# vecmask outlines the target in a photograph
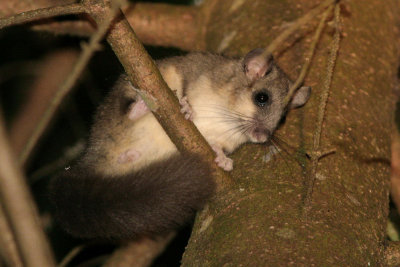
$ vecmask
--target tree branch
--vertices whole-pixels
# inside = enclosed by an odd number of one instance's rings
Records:
[[[41,120],[49,104],[67,75],[71,72],[72,67],[79,55],[78,51],[74,50],[61,50],[47,55],[40,65],[35,67],[38,71],[37,78],[29,92],[26,103],[22,107],[15,119],[13,121],[9,131],[10,135],[10,141],[16,154],[18,155],[26,145],[39,121]]]
[[[150,266],[153,261],[164,249],[171,240],[175,237],[176,233],[175,232],[163,237],[153,238],[149,238],[145,237],[139,240],[127,243],[127,244],[116,250],[113,254],[107,261],[104,265],[104,267],[122,267],[126,266],[135,267],[145,267]]]
[[[55,264],[49,245],[41,228],[38,213],[34,206],[34,202],[24,179],[23,175],[17,165],[15,159],[12,155],[11,148],[7,140],[3,119],[0,119],[0,194],[6,215],[10,222],[17,244],[25,265],[31,267],[38,267],[36,266],[47,267],[54,266]]]
[[[386,247],[385,250],[385,260],[386,266],[391,267],[395,267],[400,265],[400,242],[398,241],[390,241]]]
[[[150,45],[161,46],[172,46],[186,50],[200,50],[204,49],[203,37],[204,15],[204,11],[201,7],[192,6],[174,5],[155,3],[143,3],[139,2],[125,6],[123,12],[131,25],[142,42]],[[0,28],[13,25],[61,15],[65,15],[85,13],[82,4],[72,4],[68,5],[45,8],[29,11],[16,15],[11,14],[21,12],[21,8],[16,5],[3,10],[6,16],[12,16],[0,20]],[[80,21],[68,21],[52,22],[44,24],[33,24],[33,29],[52,32],[56,34],[66,34],[78,36],[91,36],[95,31],[94,27],[87,21],[78,20]],[[54,3],[49,1],[49,5]],[[35,5],[30,8],[34,9]]]
[[[17,245],[13,234],[4,212],[4,208],[1,202],[0,204],[0,234],[1,232],[0,239],[0,254],[4,260],[7,266],[22,267],[23,265],[21,257],[17,247]]]
[[[210,163],[210,166],[214,166],[215,175],[219,190],[231,182],[223,171],[215,165],[214,158],[214,153],[204,138],[199,132],[192,122],[185,120],[180,111],[180,107],[177,99],[162,78],[155,64],[138,39],[125,18],[122,15],[115,23],[107,36],[107,40],[129,76],[132,83],[138,88],[138,92],[146,103],[179,151],[188,151],[201,155],[203,159]],[[105,19],[109,6],[99,4],[95,1],[86,1],[87,9],[98,25],[101,24]]]
[[[64,98],[71,90],[87,65],[92,56],[100,47],[99,43],[106,33],[113,19],[120,10],[116,8],[110,8],[104,15],[104,20],[98,25],[98,29],[95,34],[91,37],[89,42],[87,45],[83,44],[82,46],[83,50],[80,56],[69,75],[54,96],[50,104],[44,113],[41,119],[32,133],[21,153],[19,157],[20,162],[24,164],[35,146],[53,117],[59,105]]]
[[[69,15],[84,13],[85,12],[84,7],[80,4],[71,4],[69,5],[65,5],[52,7],[33,10],[25,12],[5,18],[0,18],[0,29],[9,26],[21,24],[38,20],[43,19],[54,17],[56,16]]]
[[[204,48],[201,41],[202,39],[203,13],[201,8],[194,6],[183,6],[167,4],[143,3],[139,3],[129,6],[122,11],[142,43],[158,46],[172,46],[187,50],[200,50]]]
[[[393,132],[395,133],[392,135],[391,154],[391,168],[390,189],[391,197],[397,209],[397,211],[400,215],[400,136],[398,131],[399,130],[394,127]]]

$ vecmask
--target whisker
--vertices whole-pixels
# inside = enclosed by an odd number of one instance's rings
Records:
[[[252,116],[246,115],[240,112],[234,110],[230,110],[224,107],[218,106],[217,105],[213,106],[209,105],[210,106],[196,106],[196,108],[201,110],[208,111],[217,112],[217,111],[222,114],[229,115],[234,115],[237,117],[243,118],[252,119]]]
[[[229,117],[215,116],[200,116],[196,118],[203,119],[221,119],[218,121],[223,122],[229,122],[234,121],[232,122],[242,121],[246,121],[244,120],[233,117]]]
[[[282,139],[282,138],[276,135],[275,134],[272,138],[284,151],[286,153],[289,155],[293,154],[294,153],[290,153],[289,150],[295,151],[296,156],[297,155],[304,156],[308,158],[309,158],[309,156],[308,154],[301,151],[296,147],[294,145],[290,144]]]
[[[307,153],[303,153],[293,146],[289,144],[280,138],[278,138],[275,136],[274,136],[270,139],[279,146],[285,154],[289,156],[289,158],[293,159],[300,165],[298,166],[304,167],[304,163],[296,156],[305,157],[308,159],[310,159]],[[295,152],[294,155],[289,150],[290,149],[294,151]],[[286,148],[285,146],[289,147],[289,149]]]
[[[215,105],[214,106],[210,105],[204,105],[202,106],[196,106],[197,110],[210,112],[225,117],[235,120],[246,121],[251,121],[255,122],[255,118],[251,116],[247,115],[244,114],[237,111],[232,110],[228,110],[227,108],[221,106]],[[268,117],[264,119],[263,123],[268,123],[273,119]]]
[[[198,115],[197,119],[201,119],[214,120],[216,124],[224,124],[229,127],[224,131],[220,134],[226,139],[229,140],[233,139],[236,135],[244,135],[249,132],[256,123],[260,123],[257,119],[252,116],[247,115],[235,110],[230,110],[222,106],[208,104],[210,105],[200,105],[195,107],[200,115]],[[270,122],[273,118],[266,117],[262,123],[266,124]],[[202,113],[205,116],[201,116]]]
[[[282,154],[281,151],[278,146],[274,141],[273,139],[270,140],[272,145],[275,149],[277,153],[274,154],[279,154],[282,158],[287,167],[287,168],[291,170],[291,167],[289,166],[287,157]]]
[[[230,128],[221,134],[230,134],[225,138],[229,139],[233,138],[234,135],[238,133],[240,133],[242,135],[246,133],[251,126],[252,125],[240,124],[234,127]]]
[[[245,118],[238,116],[237,116],[233,114],[225,113],[227,114],[217,112],[213,112],[216,114],[214,115],[211,114],[207,116],[200,116],[197,118],[226,118],[238,120],[243,121],[249,120],[249,118]]]
[[[275,141],[279,142],[279,143],[283,144],[288,147],[294,150],[297,148],[295,146],[290,144],[281,138],[278,134],[274,134],[274,137]]]
[[[291,154],[286,147],[285,148],[286,143],[281,140],[280,139],[275,137],[274,135],[272,138],[271,136],[271,142],[280,147],[283,152],[288,155],[292,155]],[[284,144],[283,146],[282,143]],[[291,148],[293,147],[288,147]]]

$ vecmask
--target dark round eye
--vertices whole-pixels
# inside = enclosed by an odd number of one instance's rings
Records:
[[[269,94],[265,92],[259,92],[254,95],[254,100],[257,105],[261,107],[264,107],[267,103],[269,99]]]

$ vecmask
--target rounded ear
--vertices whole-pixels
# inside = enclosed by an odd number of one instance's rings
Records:
[[[311,94],[311,87],[307,86],[302,86],[304,87],[299,88],[293,96],[293,97],[289,106],[290,108],[291,109],[300,107],[304,105],[308,100]]]
[[[253,82],[265,76],[271,69],[273,60],[272,55],[267,55],[266,57],[263,53],[264,49],[260,48],[256,48],[258,49],[251,50],[244,58],[242,63],[244,71],[248,79],[252,82]]]

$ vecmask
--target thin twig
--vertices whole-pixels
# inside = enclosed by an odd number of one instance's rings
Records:
[[[25,101],[12,122],[9,130],[10,136],[10,141],[16,154],[18,155],[26,144],[30,137],[33,130],[42,117],[49,103],[52,99],[67,75],[69,74],[80,53],[75,50],[69,50],[63,49],[63,50],[50,53],[43,59],[41,63],[34,66],[36,78],[29,91]]]
[[[86,248],[86,245],[80,245],[78,246],[73,248],[63,259],[58,265],[58,267],[64,267],[68,266],[69,263],[80,253]]]
[[[131,2],[127,7],[123,7],[123,11],[129,22],[135,29],[136,33],[142,42],[149,45],[162,46],[173,46],[187,51],[194,50],[205,50],[205,44],[201,41],[203,38],[203,27],[200,25],[206,25],[205,17],[206,15],[202,8],[195,6],[176,5],[152,2],[148,3],[140,1],[129,1]],[[87,20],[72,19],[62,20],[46,21],[46,23],[35,23],[31,25],[33,30],[40,31],[46,31],[58,35],[66,35],[82,37],[90,37],[96,30],[93,24]],[[8,0],[4,0],[0,2],[0,17],[7,17],[25,10],[36,9],[47,6],[53,5],[59,2],[54,0],[26,1],[18,0],[14,1]],[[7,2],[15,2],[19,4],[7,4]],[[181,38],[184,34],[185,38]]]
[[[53,117],[58,107],[63,99],[72,89],[94,53],[99,50],[101,41],[107,32],[112,21],[119,12],[119,7],[116,6],[110,10],[110,12],[105,20],[100,23],[96,32],[90,39],[89,43],[82,45],[83,50],[73,69],[53,98],[33,132],[19,156],[19,161],[24,164],[35,146]]]
[[[214,159],[215,155],[210,146],[195,126],[189,120],[185,120],[181,113],[178,100],[163,79],[156,65],[147,52],[125,18],[122,18],[115,22],[107,37],[108,42],[124,68],[130,80],[148,107],[153,113],[158,121],[179,151],[184,151],[199,154],[205,162],[210,163],[213,169],[213,173],[216,180],[217,190],[221,190],[231,183],[231,179],[229,179],[227,174],[220,168],[216,166]],[[90,14],[97,23],[103,20],[105,8],[98,5],[92,4],[92,9]]]
[[[327,104],[335,65],[337,58],[340,42],[340,5],[336,3],[335,7],[334,16],[335,28],[336,30],[333,38],[333,42],[331,47],[330,56],[328,60],[327,67],[326,77],[324,81],[320,102],[317,121],[316,128],[314,135],[313,148],[311,155],[312,164],[311,165],[311,173],[308,179],[309,179],[306,185],[307,190],[304,201],[304,210],[306,215],[309,208],[311,202],[314,184],[316,179],[316,174],[318,162],[320,158],[327,154],[320,152],[320,144],[322,129],[323,122],[325,115],[326,106]],[[327,152],[332,153],[332,150]]]
[[[289,91],[284,101],[285,105],[287,105],[290,101],[294,94],[298,88],[303,82],[306,75],[307,74],[312,61],[312,59],[315,53],[316,47],[320,39],[323,28],[324,30],[325,23],[327,19],[333,8],[332,4],[324,13],[321,19],[314,36],[311,45],[307,54],[305,58],[305,62],[297,79],[294,84],[290,87]]]
[[[85,147],[85,143],[81,140],[76,143],[67,149],[60,157],[53,161],[47,164],[42,166],[38,169],[33,172],[28,178],[28,183],[31,185],[35,184],[43,178],[54,174],[67,166],[81,154]]]
[[[57,16],[85,13],[85,7],[81,4],[68,4],[70,5],[65,5],[52,7],[33,10],[14,15],[9,17],[0,19],[0,29],[4,28],[4,27],[16,25],[34,21],[37,20],[49,18]]]
[[[22,267],[23,265],[20,253],[19,253],[15,239],[8,221],[5,215],[4,208],[0,201],[0,234],[1,232],[0,239],[0,255],[2,259],[6,264],[8,266],[18,267]]]
[[[321,98],[321,104],[319,108],[317,125],[317,129],[314,138],[313,151],[318,151],[319,150],[322,128],[322,124],[324,119],[326,107],[329,95],[329,92],[331,84],[335,65],[339,48],[340,40],[339,19],[340,21],[340,5],[337,4],[335,7],[335,28],[336,28],[334,36],[329,59],[328,58],[327,73],[324,83]]]
[[[268,56],[270,55],[277,50],[278,47],[281,47],[284,41],[301,27],[306,24],[310,22],[312,19],[320,14],[322,10],[338,1],[336,0],[326,0],[323,2],[317,7],[313,9],[303,16],[291,23],[291,25],[271,42],[268,47],[264,50],[263,54],[264,56]]]
[[[30,193],[22,173],[14,157],[6,136],[6,131],[4,127],[4,122],[1,116],[0,121],[0,194],[6,215],[9,220],[11,227],[25,266],[32,267],[38,267],[36,266],[47,267],[54,266],[55,264],[50,248],[40,224],[38,212],[34,205],[34,201]]]
[[[112,255],[105,263],[102,267],[121,267],[125,266],[136,267],[147,267],[151,265],[155,258],[161,254],[176,235],[177,233],[173,232],[165,236],[153,238],[149,238],[145,237],[139,240],[130,242],[123,246],[117,249]]]
[[[107,254],[103,255],[100,255],[93,258],[91,258],[77,265],[74,266],[76,267],[89,267],[98,266],[102,266],[102,265],[109,257],[109,255]]]

